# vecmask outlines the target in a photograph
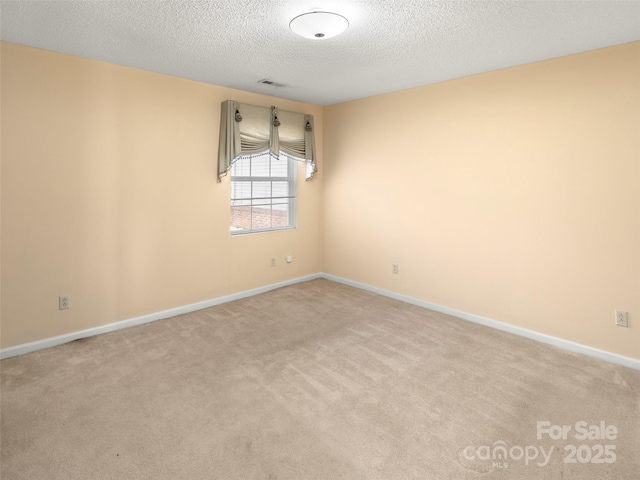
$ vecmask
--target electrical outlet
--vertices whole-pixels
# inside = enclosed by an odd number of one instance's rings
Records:
[[[287,255],[285,258],[285,259],[287,263],[291,263],[293,260],[291,255]]]
[[[70,305],[70,300],[68,295],[64,296],[59,296],[59,310],[68,309],[69,309]]]
[[[397,274],[399,273],[398,268],[398,264],[393,264],[392,267],[392,272],[393,274]]]
[[[275,267],[276,265],[276,260],[273,256],[270,260],[270,265],[271,267]]]
[[[616,310],[615,313],[616,326],[628,327],[628,312]]]

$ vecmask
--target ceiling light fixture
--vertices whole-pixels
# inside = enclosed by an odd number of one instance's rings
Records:
[[[321,39],[326,39],[337,36],[342,33],[348,28],[349,24],[348,20],[344,17],[338,14],[329,12],[321,12],[315,11],[300,15],[292,19],[289,25],[293,32],[303,37],[316,40]]]

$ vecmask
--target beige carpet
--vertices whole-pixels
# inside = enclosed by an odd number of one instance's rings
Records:
[[[640,373],[325,280],[316,280],[174,318],[78,341],[1,362],[1,480],[140,479],[385,479],[640,479]],[[610,426],[607,439],[575,439],[582,422],[599,426],[601,421],[618,429],[614,439]],[[566,439],[537,438],[537,421],[571,426]],[[485,461],[487,455],[503,453],[503,457]]]

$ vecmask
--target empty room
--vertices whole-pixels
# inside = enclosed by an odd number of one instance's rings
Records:
[[[640,1],[300,0],[0,1],[0,479],[5,480],[134,479],[311,480],[638,479],[640,465]]]

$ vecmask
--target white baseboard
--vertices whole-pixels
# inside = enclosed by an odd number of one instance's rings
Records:
[[[608,362],[637,370],[640,370],[640,360],[620,355],[548,335],[488,318],[454,309],[393,292],[366,284],[350,280],[329,274],[322,273],[319,277],[375,293],[391,298],[439,312],[476,323],[537,341],[576,353],[582,354]]]
[[[322,278],[368,291],[401,301],[436,311],[466,320],[574,352],[640,371],[640,360],[620,355],[537,332],[488,318],[450,308],[355,281],[324,273],[317,273],[216,298],[132,318],[96,327],[37,341],[6,348],[0,350],[0,359],[8,358],[63,344],[75,340],[144,324],[199,310],[221,304],[264,293],[268,291],[318,278]]]
[[[144,324],[199,310],[221,304],[260,294],[275,289],[319,278],[321,274],[314,274],[289,280],[228,295],[144,315],[104,325],[41,340],[6,348],[0,350],[0,359],[3,359],[36,351],[66,343],[75,340]]]

